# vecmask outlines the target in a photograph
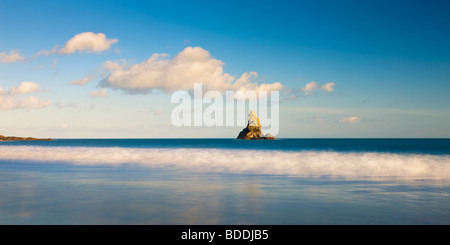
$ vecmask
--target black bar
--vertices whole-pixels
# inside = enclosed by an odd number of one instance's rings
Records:
[[[0,226],[0,234],[3,239],[12,238],[16,241],[23,239],[29,239],[36,242],[108,242],[114,242],[125,241],[129,244],[160,244],[155,241],[162,241],[166,244],[172,242],[176,244],[250,244],[280,244],[296,242],[295,244],[313,244],[327,242],[341,242],[362,244],[376,242],[394,242],[423,241],[431,242],[446,238],[450,232],[450,226],[423,226],[419,225],[403,226],[375,226],[367,225],[355,226],[351,225],[333,226],[261,225],[159,225],[69,225],[57,226],[47,225],[39,226],[29,225],[11,226]]]

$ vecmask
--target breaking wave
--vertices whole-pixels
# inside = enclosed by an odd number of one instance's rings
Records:
[[[106,148],[78,147],[50,147],[28,146],[0,146],[0,160],[16,160],[33,162],[60,163],[98,166],[103,165],[110,166],[131,165],[154,168],[163,168],[220,173],[233,173],[279,175],[300,176],[321,176],[343,178],[378,178],[383,177],[406,178],[450,179],[450,155],[408,154],[361,152],[307,151],[298,152],[282,151],[239,150],[219,149],[163,148],[132,148],[110,147]]]

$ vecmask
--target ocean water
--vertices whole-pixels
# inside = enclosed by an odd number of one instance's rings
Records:
[[[253,141],[229,139],[58,139],[54,141],[0,142],[0,224],[207,224],[233,225],[238,224],[255,225],[376,224],[450,224],[450,139],[282,139],[263,141]]]

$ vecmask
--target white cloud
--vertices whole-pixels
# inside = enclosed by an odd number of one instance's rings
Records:
[[[90,93],[89,92],[89,96],[94,97],[106,97],[107,95],[107,91],[104,89],[102,89],[98,91],[94,91]]]
[[[331,83],[328,83],[320,87],[321,90],[324,90],[328,92],[331,92],[335,89],[334,88],[335,83],[333,82],[329,82]]]
[[[75,80],[68,83],[71,85],[78,85],[82,86],[86,84],[92,80],[92,77],[90,76],[86,77],[85,77],[81,79]]]
[[[85,32],[76,35],[66,43],[66,44],[58,53],[65,54],[69,54],[73,53],[77,51],[96,52],[100,52],[110,49],[111,45],[117,42],[117,39],[107,39],[105,34],[101,33],[96,34],[91,32]]]
[[[357,116],[350,116],[348,117],[342,118],[338,121],[341,123],[351,124],[355,124],[361,122],[362,118],[363,117]]]
[[[101,33],[84,32],[76,35],[66,42],[65,46],[60,49],[57,45],[51,50],[45,50],[38,52],[35,56],[41,55],[64,54],[71,54],[77,51],[82,52],[99,53],[110,49],[112,44],[118,42],[118,39],[108,39],[105,34]]]
[[[4,52],[0,52],[0,62],[5,63],[10,63],[17,62],[25,60],[25,58],[21,56],[20,51],[16,50],[12,50],[8,53]]]
[[[333,82],[327,83],[319,87],[318,83],[314,81],[311,82],[305,85],[306,86],[302,88],[301,91],[304,92],[304,95],[309,95],[313,94],[318,90],[323,90],[327,92],[332,92],[334,89],[335,83]]]
[[[28,111],[33,109],[37,109],[49,106],[52,103],[49,101],[43,101],[33,96],[29,96],[24,98],[20,95],[22,95],[38,91],[40,91],[39,85],[37,83],[25,81],[7,91],[0,87],[0,111],[20,109],[25,109]]]
[[[135,64],[128,67],[113,64],[112,62],[107,65],[113,71],[102,82],[102,86],[121,89],[128,92],[141,93],[146,93],[155,90],[161,90],[168,93],[178,90],[192,90],[195,83],[202,83],[203,88],[209,90],[223,91],[230,90],[279,90],[283,88],[282,83],[262,84],[252,83],[252,80],[257,77],[257,72],[251,72],[245,73],[237,79],[232,75],[223,72],[224,62],[212,57],[209,52],[199,47],[187,47],[172,59],[168,59],[166,54],[154,54],[148,59],[138,64]]]
[[[4,96],[0,95],[0,111],[19,109],[25,109],[28,111],[33,109],[37,109],[49,106],[52,103],[49,101],[43,101],[33,96],[31,96],[24,98],[13,96]]]
[[[303,94],[308,95],[312,93],[317,90],[318,86],[318,84],[314,81],[311,82],[305,85],[305,87],[301,89],[302,92],[306,92]]]
[[[30,81],[25,81],[19,84],[19,85],[12,88],[11,89],[8,93],[8,94],[12,95],[25,94],[35,92],[40,90],[39,86],[37,83]]]

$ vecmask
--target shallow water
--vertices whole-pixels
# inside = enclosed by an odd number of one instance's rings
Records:
[[[187,140],[166,140],[128,140],[71,140],[62,140],[57,143],[29,143],[9,142],[0,146],[0,224],[343,224],[450,224],[450,190],[448,141],[427,143],[436,147],[429,147],[425,150],[415,149],[417,141],[409,148],[407,142],[383,144],[366,142],[365,146],[353,141],[354,147],[350,147],[351,142],[325,144],[327,141],[295,142],[305,148],[283,147],[272,141],[265,146],[265,150],[255,149],[255,144],[263,141],[248,141],[218,140]]]

